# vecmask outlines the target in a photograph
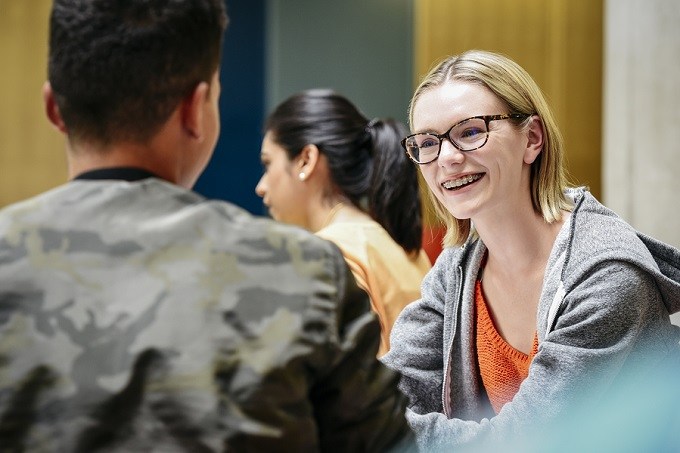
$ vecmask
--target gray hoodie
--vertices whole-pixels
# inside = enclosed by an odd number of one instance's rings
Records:
[[[471,239],[461,247],[445,249],[423,282],[421,299],[407,306],[395,323],[391,336],[391,351],[381,360],[402,373],[401,389],[410,397],[409,421],[416,434],[420,447],[428,451],[475,444],[481,442],[502,443],[506,452],[510,441],[524,441],[539,445],[548,438],[556,440],[557,427],[575,426],[574,417],[597,413],[592,411],[623,393],[624,383],[639,382],[638,377],[675,359],[679,352],[680,329],[671,324],[669,315],[680,311],[680,251],[637,232],[583,189],[573,189],[568,192],[574,203],[573,213],[559,233],[549,257],[537,314],[538,351],[531,364],[529,372],[514,399],[495,414],[487,398],[479,373],[475,341],[474,287],[486,249],[481,240]],[[680,411],[680,398],[672,404]],[[642,381],[651,389],[653,381]],[[606,417],[605,412],[598,413],[597,418]],[[545,444],[537,450],[548,451]],[[527,443],[521,449],[529,450]]]

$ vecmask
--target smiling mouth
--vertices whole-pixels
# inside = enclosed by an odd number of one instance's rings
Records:
[[[471,184],[483,177],[485,173],[477,173],[468,175],[452,180],[448,180],[441,184],[442,187],[448,190],[458,190]]]

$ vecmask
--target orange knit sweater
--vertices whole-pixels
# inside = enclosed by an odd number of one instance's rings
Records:
[[[535,334],[532,350],[529,355],[520,352],[507,343],[499,334],[487,309],[482,290],[481,281],[477,280],[475,290],[476,312],[476,323],[477,329],[476,340],[478,359],[482,381],[493,408],[497,414],[506,402],[511,401],[518,390],[521,383],[528,375],[529,366],[538,348],[538,340]]]

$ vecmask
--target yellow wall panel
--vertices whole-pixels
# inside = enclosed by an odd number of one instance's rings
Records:
[[[588,185],[596,196],[600,196],[601,186],[602,43],[603,11],[602,0],[415,0],[415,80],[419,81],[433,65],[446,56],[456,54],[469,49],[484,49],[503,53],[521,64],[534,78],[546,94],[565,138],[568,169],[574,183]]]
[[[51,0],[0,0],[0,117],[0,207],[36,194],[53,187],[66,181],[67,175],[64,141],[60,133],[53,129],[44,115],[41,92],[42,83],[46,80],[48,20]]]

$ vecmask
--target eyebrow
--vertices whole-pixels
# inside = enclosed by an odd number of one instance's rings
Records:
[[[433,129],[423,129],[425,130],[414,131],[410,134],[431,134],[440,135],[438,134],[440,133]]]
[[[418,130],[411,132],[411,135],[416,134],[433,134],[438,135],[442,134],[448,130],[454,125],[459,123],[459,122],[463,120],[458,120],[460,121],[453,122],[448,125],[441,133],[436,130],[431,128]]]
[[[449,124],[449,126],[442,132],[441,133],[442,134],[454,126],[466,120],[481,116],[487,116],[484,114],[479,114],[477,115],[467,116]],[[418,131],[414,131],[409,135],[420,134],[433,134],[440,135],[440,133],[435,130],[433,129],[426,129]]]

